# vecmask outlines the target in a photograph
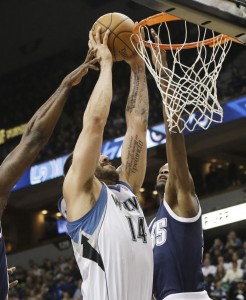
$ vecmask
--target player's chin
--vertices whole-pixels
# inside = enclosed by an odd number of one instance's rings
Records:
[[[162,180],[158,180],[156,183],[156,185],[161,186],[165,186],[167,181],[168,180],[160,179]]]

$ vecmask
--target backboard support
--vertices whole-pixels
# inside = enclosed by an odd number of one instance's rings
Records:
[[[191,22],[215,31],[219,33],[223,33],[236,39],[243,44],[246,45],[246,0],[185,0],[132,0],[135,2],[157,11],[167,13]]]

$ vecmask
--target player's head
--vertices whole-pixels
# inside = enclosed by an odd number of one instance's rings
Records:
[[[168,164],[167,162],[166,164],[162,166],[159,170],[156,181],[156,183],[155,187],[160,196],[163,196],[165,190],[165,186],[169,175],[169,171]]]
[[[115,184],[119,179],[119,175],[115,168],[110,161],[108,156],[104,155],[101,154],[99,158],[98,164],[95,173],[95,175],[99,180],[109,184]]]
[[[101,154],[99,158],[97,167],[95,172],[95,176],[101,181],[105,182],[107,184],[115,184],[119,179],[119,175],[115,168],[110,161],[108,157],[109,156],[103,155]],[[73,157],[73,153],[71,153],[66,160],[63,169],[64,175],[65,177],[72,163]]]

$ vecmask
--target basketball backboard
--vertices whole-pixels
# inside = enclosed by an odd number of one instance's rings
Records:
[[[188,21],[205,27],[213,30],[217,32],[226,34],[238,40],[242,43],[246,45],[246,0],[172,0],[132,0],[135,2],[160,12],[164,12],[179,17]]]

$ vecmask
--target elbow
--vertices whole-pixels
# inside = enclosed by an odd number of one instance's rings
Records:
[[[126,119],[127,127],[133,126],[131,127],[133,128],[137,128],[142,131],[145,132],[147,132],[148,126],[148,116],[146,116],[142,115],[144,116],[140,116],[128,117]]]
[[[92,115],[88,118],[85,117],[83,121],[83,128],[88,127],[86,128],[91,128],[95,130],[103,130],[106,124],[106,119],[99,115],[94,114],[96,115]]]
[[[50,135],[46,134],[45,135],[45,131],[40,129],[36,129],[36,130],[31,131],[23,136],[22,141],[24,141],[28,143],[32,146],[36,146],[40,148],[41,148],[46,145],[49,139]]]

